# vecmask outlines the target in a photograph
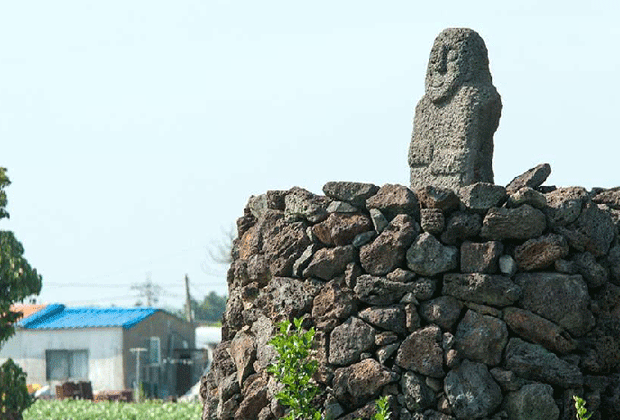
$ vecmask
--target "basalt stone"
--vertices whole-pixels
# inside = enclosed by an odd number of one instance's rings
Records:
[[[415,373],[406,371],[402,376],[400,383],[402,391],[404,395],[404,403],[407,408],[412,411],[421,411],[435,405],[437,398],[433,390],[426,385],[424,377]]]
[[[242,386],[243,382],[253,371],[253,364],[256,359],[256,344],[254,336],[247,327],[237,332],[237,333],[231,342],[228,351],[236,367],[237,375],[237,380],[240,386]]]
[[[314,299],[312,309],[312,317],[319,328],[328,323],[333,322],[348,318],[356,309],[356,302],[352,290],[347,287],[342,285],[341,282],[332,280],[322,287],[319,293]]]
[[[461,300],[501,307],[511,305],[521,298],[521,287],[514,283],[509,278],[499,275],[489,275],[477,273],[470,274],[448,274],[444,275],[443,293],[447,295],[453,296]]]
[[[376,232],[380,234],[388,225],[389,223],[387,219],[379,209],[373,208],[368,211],[369,212],[372,222]]]
[[[523,386],[520,390],[509,393],[504,400],[502,407],[506,412],[510,420],[558,420],[560,411],[553,398],[553,388],[545,384],[536,383]]]
[[[620,285],[620,245],[617,245],[611,249],[608,254],[606,262],[609,268],[610,274],[612,280],[615,284]]]
[[[353,239],[352,244],[358,249],[365,245],[374,239],[377,235],[376,231],[372,230],[374,231],[370,231],[364,232],[359,234]]]
[[[532,312],[518,308],[510,307],[504,309],[504,320],[511,330],[523,338],[531,342],[539,344],[551,351],[564,354],[574,351],[577,347],[577,342],[562,328],[556,324]]]
[[[463,304],[453,297],[449,296],[442,296],[422,303],[420,310],[420,315],[426,322],[439,325],[444,330],[452,330],[452,328],[459,318],[463,307]]]
[[[255,306],[262,309],[266,316],[276,322],[286,319],[291,319],[295,317],[299,317],[311,310],[313,300],[318,291],[311,283],[292,278],[287,278],[277,277],[272,279],[268,285],[260,290],[259,294],[255,302]]]
[[[418,330],[420,327],[420,318],[415,305],[413,304],[407,304],[405,307],[406,323],[406,327],[408,332],[412,332]]]
[[[416,196],[417,196],[422,208],[429,209],[437,209],[443,212],[450,212],[458,209],[460,201],[458,197],[453,190],[428,185],[416,190]]]
[[[312,231],[321,242],[327,245],[345,246],[352,243],[353,239],[359,234],[367,231],[371,231],[373,227],[371,220],[366,216],[361,214],[348,214],[332,213],[326,220],[313,226]]]
[[[378,277],[367,275],[360,275],[357,279],[354,291],[358,299],[371,305],[388,305],[398,302],[405,294],[413,292],[416,288],[414,283],[405,283],[390,281],[383,277]]]
[[[482,243],[476,243],[465,241],[461,246],[461,272],[466,273],[472,273],[474,272],[492,274],[498,272],[498,262],[503,250],[503,245],[497,241],[490,241]]]
[[[375,344],[378,346],[382,346],[395,343],[398,339],[398,335],[395,333],[391,331],[383,331],[385,332],[377,333],[375,336]]]
[[[337,327],[330,333],[329,356],[329,363],[337,365],[346,365],[358,361],[361,354],[373,347],[375,339],[375,329],[357,317],[352,317]]]
[[[344,277],[344,281],[347,286],[351,289],[355,287],[357,282],[357,278],[363,274],[363,270],[361,268],[357,263],[353,262],[348,264],[345,270]]]
[[[378,361],[382,364],[385,364],[388,359],[392,356],[399,347],[401,343],[394,343],[386,345],[385,345],[379,348],[376,352],[376,357]]]
[[[302,223],[287,223],[280,219],[273,231],[264,237],[262,251],[269,263],[270,271],[272,276],[291,276],[296,261],[310,243],[310,239],[305,232],[305,225]]]
[[[490,370],[490,372],[496,382],[500,385],[501,389],[505,392],[510,391],[516,391],[522,388],[526,384],[531,382],[520,377],[510,370],[505,370],[497,367]]]
[[[513,193],[509,197],[507,203],[507,207],[515,208],[520,206],[524,204],[527,204],[538,209],[542,209],[546,207],[547,204],[545,195],[540,192],[528,187],[524,187]]]
[[[487,368],[484,364],[471,362],[465,359],[457,368],[450,371],[446,376],[444,383],[444,389],[449,402],[452,409],[458,419],[477,419],[489,416],[499,407],[502,401],[502,394],[499,386],[493,379]]]
[[[573,276],[556,273],[537,272],[520,274],[516,276],[515,282],[520,285],[523,291],[521,302],[522,307],[556,323],[567,330],[573,337],[580,337],[590,330],[594,325],[594,318],[589,309],[590,298],[586,284],[580,275]]]
[[[375,185],[367,183],[351,182],[329,182],[323,186],[323,191],[325,195],[333,199],[347,202],[357,207],[364,208],[368,198],[377,193],[379,187]]]
[[[328,218],[327,208],[329,201],[326,197],[316,195],[302,188],[296,187],[292,187],[287,193],[285,197],[285,208],[284,212],[287,220],[304,219],[312,223],[317,223]]]
[[[274,347],[267,344],[273,336],[275,327],[272,321],[263,315],[260,315],[256,321],[252,325],[250,329],[255,338],[256,348],[256,359],[254,366],[256,371],[263,370],[275,360],[277,353]]]
[[[538,210],[526,204],[516,208],[491,208],[488,212],[483,221],[482,229],[480,233],[482,237],[495,240],[512,239],[528,239],[540,236],[544,231],[546,227],[546,222],[545,215],[539,210]]]
[[[588,197],[587,191],[581,187],[569,187],[565,188],[559,188],[544,195],[548,204],[544,210],[548,223],[551,228],[555,228],[561,226],[565,226],[575,221],[579,217],[583,203]]]
[[[360,262],[362,266],[369,274],[376,275],[384,275],[392,271],[396,268],[404,264],[406,251],[419,231],[417,224],[407,215],[401,214],[396,216],[383,232],[372,242],[361,247],[360,252]]]
[[[421,209],[421,222],[420,224],[423,231],[430,233],[434,235],[439,235],[444,230],[445,226],[445,218],[443,212],[439,209],[432,208],[430,209]]]
[[[620,210],[620,187],[615,187],[615,188],[604,190],[596,194],[592,197],[592,201],[597,204],[604,204],[608,206],[613,209]]]
[[[461,201],[467,209],[476,212],[485,213],[492,207],[497,207],[503,202],[506,197],[506,190],[504,187],[484,182],[479,182],[472,185],[462,187],[459,192]]]
[[[310,263],[315,252],[322,248],[319,244],[313,243],[307,247],[297,260],[293,263],[293,277],[302,277],[303,273],[305,269]]]
[[[566,227],[558,227],[556,231],[566,237],[571,247],[579,251],[586,251],[598,257],[606,255],[614,238],[616,233],[613,221],[609,212],[599,209],[597,205],[591,202],[586,202],[578,218],[574,224]]]
[[[575,262],[563,259],[559,259],[555,261],[554,266],[555,271],[565,274],[579,274],[579,270]]]
[[[358,313],[359,318],[380,329],[393,331],[397,333],[407,333],[406,322],[406,316],[404,308],[402,305],[393,305],[385,307],[369,307]]]
[[[239,407],[235,414],[235,420],[250,420],[257,419],[258,415],[262,408],[268,405],[269,401],[267,397],[267,380],[263,375],[256,374],[252,378],[248,378],[244,386],[243,393],[243,399],[239,406]]]
[[[457,261],[458,251],[455,247],[442,245],[435,237],[426,232],[419,235],[406,253],[407,265],[413,272],[423,276],[431,276],[455,269],[457,266]]]
[[[493,182],[492,160],[493,134],[498,126],[501,110],[501,99],[492,83],[488,65],[488,54],[483,40],[475,31],[465,28],[450,28],[441,32],[436,39],[432,49],[426,77],[426,92],[416,107],[413,133],[408,158],[408,162],[411,169],[411,187],[416,189],[429,185],[456,190],[460,187],[478,182]]]
[[[582,253],[574,254],[573,261],[575,262],[577,270],[583,277],[590,288],[596,288],[601,286],[608,281],[608,273],[607,269],[597,262],[595,257],[590,252],[586,252]]]
[[[355,408],[361,406],[376,397],[384,386],[397,380],[398,376],[373,359],[365,359],[365,360],[347,367],[336,369],[333,382],[334,394],[340,403],[349,408]]]
[[[554,354],[545,349],[541,345],[528,343],[518,338],[511,338],[506,348],[505,361],[506,359],[506,368],[514,372],[518,375],[526,379],[544,382],[564,388],[579,387],[583,384],[583,376],[578,367],[559,358]]]
[[[555,234],[548,234],[535,239],[531,239],[516,248],[514,253],[515,259],[521,270],[528,271],[542,269],[553,265],[556,260],[566,257],[569,252],[569,247],[567,241],[563,236]]]
[[[420,301],[424,301],[432,298],[435,294],[438,287],[438,281],[435,279],[423,277],[416,280],[412,283],[412,292],[415,298]]]
[[[285,198],[287,191],[271,190],[266,193],[258,196],[251,196],[248,202],[247,207],[255,218],[258,219],[264,215],[267,210],[276,210],[283,211],[285,208]]]
[[[263,252],[263,245],[264,239],[269,237],[280,231],[281,227],[284,223],[284,217],[282,212],[273,210],[267,210],[262,217],[240,237],[236,244],[238,259],[246,260],[252,255]]]
[[[348,203],[341,201],[332,201],[327,208],[327,213],[359,213],[360,209]]]
[[[314,255],[309,265],[303,272],[303,277],[317,277],[324,280],[330,280],[336,276],[343,273],[348,264],[355,261],[357,252],[353,245],[349,245],[332,248],[326,248],[318,250]]]
[[[413,272],[400,268],[396,268],[396,269],[386,275],[388,280],[406,283],[414,280],[416,276]]]
[[[482,215],[463,212],[454,212],[448,219],[446,223],[446,227],[444,232],[441,236],[441,241],[447,244],[455,244],[460,241],[478,236],[481,230],[482,224]]]
[[[505,275],[512,277],[516,273],[518,269],[517,264],[511,256],[507,255],[502,255],[499,259],[499,264],[500,272]]]
[[[442,336],[440,328],[435,325],[430,325],[422,329],[415,331],[406,338],[401,345],[398,351],[395,362],[399,366],[409,371],[417,372],[423,375],[438,378],[444,377],[445,373],[443,369],[443,351],[441,346],[442,340]]]
[[[366,200],[366,205],[368,209],[377,209],[381,211],[389,221],[399,214],[408,214],[416,220],[420,220],[419,205],[417,198],[413,192],[408,188],[404,186],[391,184],[386,184],[380,188],[376,194]]]
[[[459,324],[455,335],[456,345],[456,349],[466,358],[472,361],[484,363],[489,366],[496,366],[502,361],[502,352],[508,341],[508,331],[505,323],[500,319],[486,315],[482,315],[472,310],[468,310],[463,319]]]
[[[525,187],[528,187],[533,189],[537,188],[543,184],[551,173],[551,168],[548,163],[544,163],[538,165],[535,167],[516,177],[507,185],[506,189],[509,193],[513,193]]]

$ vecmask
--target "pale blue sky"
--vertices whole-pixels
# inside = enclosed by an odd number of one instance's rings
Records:
[[[537,1],[504,2],[324,1],[193,0],[0,1],[0,165],[7,167],[13,184],[8,190],[10,218],[0,228],[14,230],[26,249],[26,257],[44,275],[43,302],[129,305],[135,301],[128,286],[143,281],[148,271],[156,284],[172,285],[160,303],[170,306],[182,304],[184,273],[188,273],[198,297],[210,290],[225,292],[225,267],[212,267],[205,273],[206,247],[219,239],[240,215],[249,195],[299,185],[319,194],[326,181],[343,180],[408,184],[407,154],[415,105],[422,95],[427,58],[434,38],[444,27],[469,26],[484,36],[489,52],[493,80],[504,101],[503,115],[495,139],[495,182],[502,185],[536,164],[547,161],[553,166],[549,184],[611,187],[620,184],[618,123],[620,10],[617,2]]]

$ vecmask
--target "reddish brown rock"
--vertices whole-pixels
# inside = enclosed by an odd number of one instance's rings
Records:
[[[366,359],[360,362],[344,368],[338,369],[335,372],[333,383],[334,394],[340,403],[350,408],[355,408],[360,406],[375,398],[383,387],[388,384],[397,380],[398,376],[373,359]]]
[[[323,327],[328,323],[338,323],[340,320],[348,318],[356,309],[356,302],[352,290],[345,286],[342,286],[339,281],[332,280],[322,288],[318,295],[314,299],[312,310],[312,316],[319,328]]]
[[[569,249],[567,241],[563,236],[555,234],[548,234],[534,239],[530,239],[520,246],[516,247],[514,255],[516,262],[521,270],[528,271],[542,269],[553,265],[556,260],[566,257],[569,253]]]
[[[416,195],[408,188],[401,185],[385,184],[380,188],[378,192],[366,201],[366,206],[369,210],[374,208],[380,210],[388,220],[392,220],[397,214],[407,214],[416,220],[420,220],[419,209],[419,205]]]
[[[503,250],[503,245],[497,241],[490,241],[482,243],[476,243],[465,241],[461,246],[461,272],[466,273],[472,273],[476,272],[480,273],[493,274],[498,271],[498,262]]]
[[[323,243],[327,245],[332,245],[341,246],[351,244],[354,238],[359,234],[373,229],[373,225],[371,221],[367,216],[360,214],[352,214],[332,213],[326,220],[312,227],[313,234]]]
[[[559,353],[568,353],[576,349],[577,343],[565,330],[554,323],[531,312],[526,310],[511,307],[504,309],[504,320],[512,331],[529,341],[540,344],[549,350]]]
[[[442,336],[440,328],[435,325],[430,325],[422,329],[415,331],[404,340],[399,349],[396,358],[395,363],[402,368],[428,376],[439,378],[443,377],[445,373],[443,369],[443,361],[444,357],[441,345],[442,341]]]
[[[336,276],[344,272],[348,264],[355,261],[357,252],[355,248],[351,244],[346,246],[320,249],[314,254],[310,263],[307,268],[303,271],[303,276],[307,278],[310,277],[317,277],[324,280],[330,280]]]
[[[416,223],[407,215],[401,214],[396,216],[383,232],[372,242],[361,247],[360,252],[360,263],[367,273],[374,275],[384,275],[392,271],[396,268],[404,264],[406,251],[419,231]]]
[[[246,380],[243,391],[243,399],[238,409],[235,414],[234,420],[257,420],[259,412],[269,403],[267,396],[267,379],[264,375],[256,374]]]
[[[444,212],[450,212],[459,208],[459,198],[451,189],[447,189],[434,186],[426,186],[415,191],[422,208],[433,209],[438,209]]]
[[[430,209],[421,209],[421,222],[420,224],[423,231],[436,235],[441,234],[445,227],[445,218],[443,212],[439,209],[432,208]]]

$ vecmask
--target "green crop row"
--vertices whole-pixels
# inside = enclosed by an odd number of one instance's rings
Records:
[[[198,402],[188,403],[181,402],[177,403],[157,401],[149,401],[142,403],[104,402],[94,402],[87,400],[54,400],[50,401],[38,400],[23,413],[24,420],[145,420],[149,419],[166,420],[200,420],[203,406]]]

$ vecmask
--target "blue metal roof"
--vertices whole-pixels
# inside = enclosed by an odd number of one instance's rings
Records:
[[[159,310],[154,308],[108,308],[82,307],[68,308],[63,305],[57,304],[53,304],[30,316],[19,321],[17,325],[22,328],[27,329],[54,329],[77,328],[108,327],[118,327],[129,328],[137,324]]]

